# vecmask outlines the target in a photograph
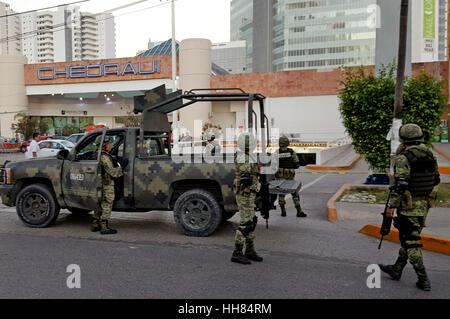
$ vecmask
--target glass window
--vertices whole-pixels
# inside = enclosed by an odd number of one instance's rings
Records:
[[[137,140],[137,155],[143,157],[150,157],[155,156],[168,155],[168,147],[167,143],[168,139],[166,138],[157,137],[153,136],[144,136],[143,149],[142,155],[140,152],[141,143],[139,137]]]
[[[92,136],[77,147],[77,154],[76,156],[77,160],[97,160],[99,146],[96,142],[96,138],[100,135],[96,135]]]

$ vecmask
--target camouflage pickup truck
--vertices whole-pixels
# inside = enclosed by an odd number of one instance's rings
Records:
[[[126,212],[146,212],[156,210],[173,211],[176,224],[188,236],[209,236],[216,230],[222,221],[232,217],[237,210],[233,189],[234,173],[234,162],[226,157],[234,155],[219,154],[221,161],[198,162],[192,157],[192,161],[174,161],[171,153],[170,134],[170,125],[167,119],[167,113],[198,101],[249,101],[249,106],[254,100],[262,101],[264,96],[245,93],[198,94],[188,92],[168,99],[142,111],[141,124],[140,128],[103,129],[93,131],[83,137],[70,152],[66,150],[60,151],[56,157],[33,159],[7,163],[0,170],[0,194],[4,205],[16,207],[19,218],[29,227],[47,227],[57,219],[60,209],[65,208],[75,214],[86,214],[99,208],[101,193],[101,173],[99,169],[100,148],[97,140],[98,136],[108,136],[111,144],[111,155],[117,164],[128,158],[128,164],[124,169],[124,176],[116,181],[116,199],[112,210]],[[271,205],[266,198],[270,197],[274,201],[274,196],[261,196],[261,209],[268,210]],[[268,187],[261,188],[267,191]]]

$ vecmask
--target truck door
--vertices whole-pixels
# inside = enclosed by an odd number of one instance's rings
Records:
[[[105,137],[106,129],[101,133],[92,135],[80,142],[72,151],[68,160],[64,162],[62,177],[62,186],[65,202],[68,207],[80,208],[90,210],[95,210],[99,208],[99,203],[101,198],[102,184],[101,172],[99,168],[99,162],[101,151],[101,145]],[[97,138],[101,136],[101,143],[98,143]]]

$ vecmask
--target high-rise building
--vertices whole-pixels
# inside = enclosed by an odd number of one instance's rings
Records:
[[[310,1],[288,0],[233,0],[231,6],[231,40],[247,40],[247,54],[249,58],[246,63],[252,72],[261,72],[303,69],[334,68],[341,66],[373,65],[375,61],[375,28],[369,24],[370,12],[369,7],[376,4],[376,0],[320,0]]]
[[[0,55],[20,55],[22,51],[22,44],[21,40],[22,28],[22,24],[20,15],[12,15],[16,13],[11,9],[9,4],[4,3],[0,2],[0,16],[3,16],[0,19]]]
[[[275,71],[282,70],[317,68],[334,68],[342,66],[374,65],[375,59],[376,29],[369,24],[369,7],[376,4],[376,0],[323,0],[313,1],[273,0],[274,13],[273,44],[273,67]]]
[[[57,11],[39,11],[23,15],[23,53],[27,58],[29,63],[61,62],[82,60],[115,58],[115,26],[113,14],[94,14],[80,11],[78,6],[59,7]]]
[[[253,4],[253,0],[232,0],[230,8],[231,12],[230,19],[230,40],[235,41],[244,40],[246,43],[246,72],[249,73],[253,71]]]
[[[212,44],[212,48],[211,55],[212,62],[216,64],[225,70],[229,73],[233,74],[240,73],[245,73],[246,69],[246,41],[231,41],[233,42],[216,43]]]

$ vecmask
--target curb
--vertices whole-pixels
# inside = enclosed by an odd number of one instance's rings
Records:
[[[450,155],[449,155],[444,151],[441,149],[440,149],[433,145],[433,149],[442,156],[446,158],[446,159],[450,161]]]
[[[355,166],[357,162],[362,158],[360,157],[362,156],[358,155],[347,165],[341,166],[329,166],[311,165],[307,165],[306,167],[307,169],[316,170],[349,170]]]
[[[444,157],[448,160],[450,161],[450,155],[449,155],[444,151],[441,149],[440,149],[434,145],[433,146],[433,150],[437,152],[439,154]],[[450,167],[446,166],[442,166],[438,168],[440,169],[439,170],[440,174],[450,175]]]
[[[421,234],[421,242],[423,246],[423,249],[444,254],[450,255],[450,238]],[[372,224],[368,224],[358,231],[360,233],[373,237],[377,238],[381,238],[380,231],[382,225]],[[400,243],[397,229],[392,228],[389,234],[383,238],[392,242]]]
[[[345,184],[328,200],[327,205],[327,215],[328,221],[337,221],[338,219],[338,215],[337,210],[334,204],[337,199],[346,190],[350,189],[353,185],[349,184]]]

